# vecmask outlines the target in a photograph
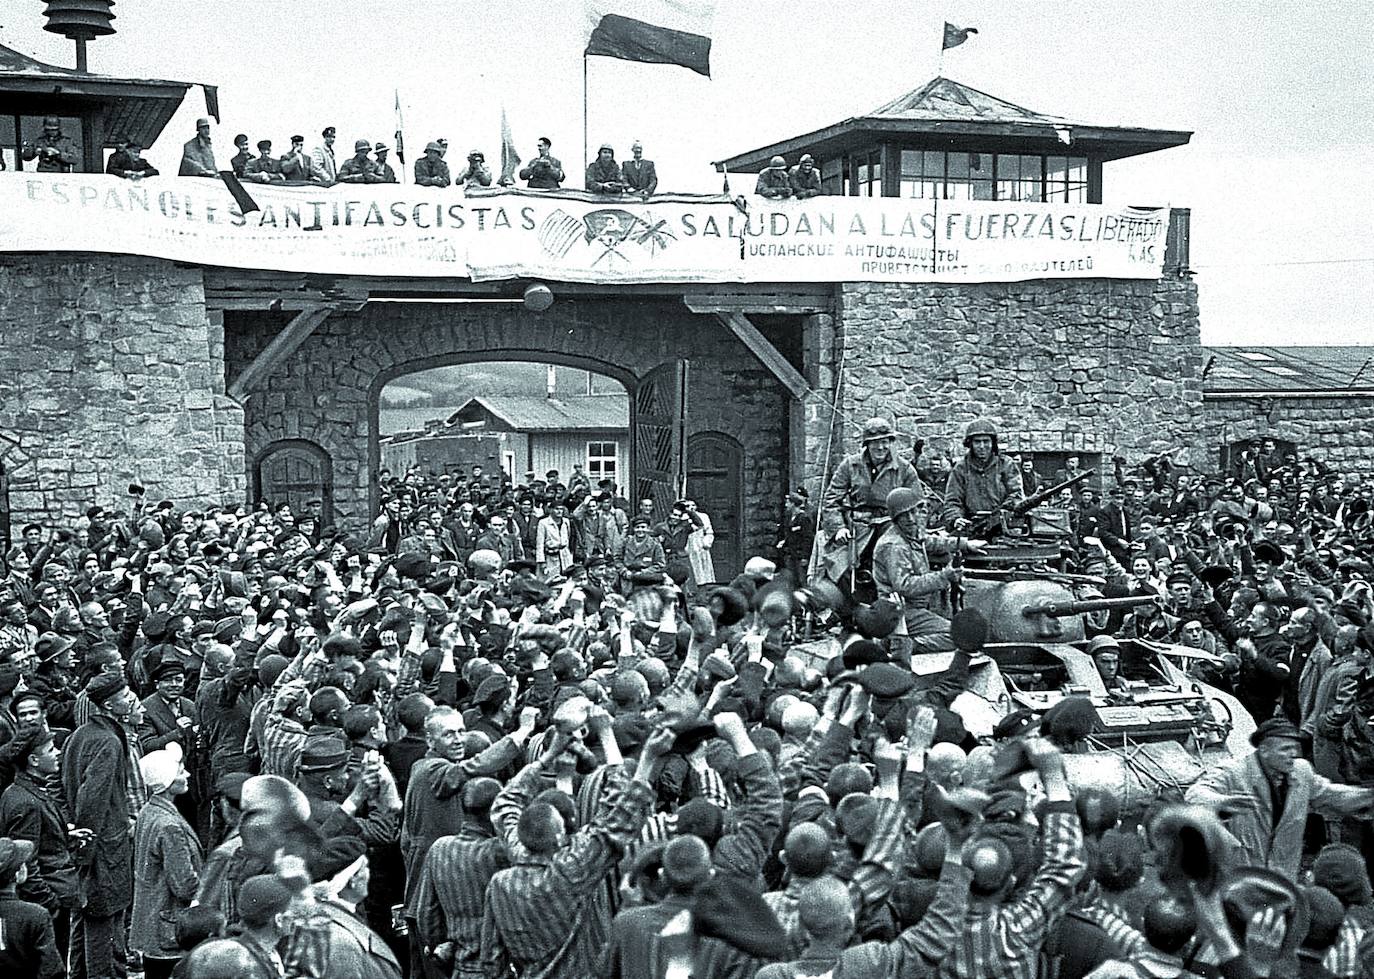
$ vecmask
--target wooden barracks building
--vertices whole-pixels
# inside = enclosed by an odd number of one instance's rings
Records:
[[[116,177],[61,178],[77,189],[74,204],[51,195],[60,175],[36,174],[16,150],[41,130],[42,116],[56,113],[81,150],[79,170],[101,170],[101,161],[122,132],[156,140],[188,86],[52,67],[0,46],[0,536],[30,520],[76,518],[91,501],[118,508],[130,480],[180,504],[274,495],[272,472],[316,482],[336,521],[362,528],[377,504],[379,394],[387,383],[413,371],[506,358],[560,364],[609,376],[626,387],[629,437],[615,463],[626,490],[667,500],[685,490],[710,512],[732,563],[771,544],[785,490],[802,482],[815,489],[838,457],[855,448],[861,420],[888,415],[903,435],[956,455],[963,425],[976,416],[992,416],[1011,450],[1032,453],[1051,474],[1067,455],[1133,458],[1184,446],[1194,467],[1214,470],[1226,446],[1269,433],[1303,452],[1352,469],[1368,463],[1353,448],[1374,441],[1374,366],[1350,348],[1205,348],[1200,341],[1197,288],[1188,271],[1188,211],[1167,215],[1167,248],[1149,273],[832,278],[816,271],[844,267],[840,252],[795,277],[558,274],[588,248],[609,265],[708,256],[699,215],[734,212],[730,201],[673,199],[637,205],[516,191],[490,201],[518,215],[510,234],[467,245],[450,274],[360,274],[355,265],[304,269],[272,258],[273,230],[258,224],[254,264],[222,257],[232,253],[240,215],[216,181],[161,177],[147,183],[147,212]],[[815,157],[828,197],[789,203],[786,214],[934,216],[1004,209],[1127,222],[1098,207],[1112,161],[1186,144],[1190,133],[1076,123],[1024,108],[943,77],[864,115],[723,161],[731,172],[757,172],[775,155]],[[121,221],[154,222],[166,217],[161,188],[222,196],[235,224],[215,251],[180,242],[146,248],[136,233],[80,243],[94,233],[85,210],[71,248],[28,219],[42,213],[59,224],[83,201],[114,193],[132,210]],[[391,190],[409,197],[380,249],[412,247],[404,236],[432,218],[426,187]],[[521,267],[475,274],[478,262],[497,264],[498,251],[520,246]],[[676,237],[626,231],[648,217],[675,219]],[[345,188],[309,191],[313,202],[355,193]],[[764,224],[765,202],[750,199],[748,222]],[[463,213],[460,191],[440,217]],[[262,197],[264,211],[294,188]]]

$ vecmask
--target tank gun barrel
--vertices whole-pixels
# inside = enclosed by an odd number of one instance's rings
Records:
[[[1093,612],[1120,609],[1129,609],[1158,602],[1158,598],[1152,596],[1128,596],[1116,598],[1104,598],[1023,606],[1022,616],[1031,617],[1044,614],[1053,617],[1061,617]]]
[[[1010,570],[966,567],[963,572],[966,578],[991,581],[1023,581],[1044,580],[1076,584],[1086,584],[1101,587],[1107,583],[1104,577],[1046,570],[1036,568],[1028,570]]]
[[[1095,475],[1096,468],[1082,471],[1060,483],[1052,485],[1026,498],[1013,508],[1013,513],[1017,515],[1023,515],[1056,496],[1065,489],[1070,489]]]

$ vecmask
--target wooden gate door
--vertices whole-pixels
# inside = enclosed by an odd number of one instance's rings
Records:
[[[645,375],[635,388],[631,421],[632,435],[632,469],[635,493],[634,500],[653,499],[658,520],[666,518],[673,502],[682,497],[686,481],[683,437],[686,414],[687,365],[685,359],[662,365]]]
[[[743,570],[743,510],[742,447],[734,438],[718,433],[698,433],[689,438],[687,456],[687,496],[696,502],[699,510],[710,518],[715,534],[712,556],[718,581],[727,582]]]
[[[309,499],[320,499],[323,503],[322,523],[327,527],[332,521],[332,473],[328,456],[314,446],[286,444],[271,448],[261,457],[257,467],[255,502],[267,501],[274,508],[287,502],[295,514],[302,514]]]

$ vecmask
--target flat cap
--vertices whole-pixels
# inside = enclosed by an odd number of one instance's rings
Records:
[[[882,699],[896,699],[911,691],[916,686],[916,678],[911,671],[891,663],[883,662],[867,666],[858,673],[859,684],[873,696]]]

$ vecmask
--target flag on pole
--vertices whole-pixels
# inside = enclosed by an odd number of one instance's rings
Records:
[[[216,124],[220,124],[220,111],[218,99],[218,89],[217,85],[210,85],[206,84],[201,86],[204,91],[206,110],[207,114],[215,119]]]
[[[948,22],[944,22],[942,51],[956,47],[966,42],[971,35],[979,33],[976,28],[960,28]]]
[[[501,110],[501,174],[499,182],[501,186],[510,186],[514,184],[514,174],[521,161],[514,142],[504,106]]]
[[[401,106],[399,100],[399,90],[395,88],[395,102],[394,106],[396,126],[394,137],[395,143],[395,150],[397,159],[402,165],[406,164],[403,139],[403,123]]]
[[[680,65],[709,78],[712,22],[716,0],[585,0],[587,13],[587,37],[584,55],[609,57],[638,62]]]

